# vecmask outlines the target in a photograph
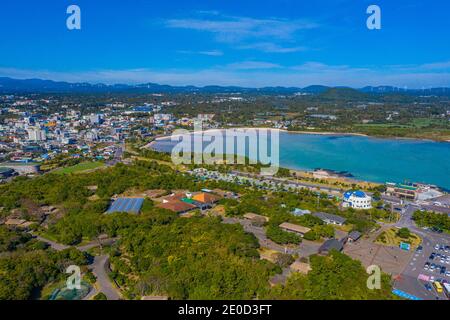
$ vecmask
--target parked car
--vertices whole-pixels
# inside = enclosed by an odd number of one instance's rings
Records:
[[[428,291],[432,291],[432,287],[429,283],[425,283],[424,285],[426,290]]]
[[[439,250],[440,247],[439,244],[436,244],[434,247],[435,250]]]

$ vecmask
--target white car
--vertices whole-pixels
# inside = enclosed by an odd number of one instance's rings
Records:
[[[439,250],[440,248],[440,247],[437,243],[434,248],[435,250]]]
[[[450,271],[448,271],[444,274],[448,277],[450,277]]]
[[[434,282],[435,281],[435,277],[433,276],[432,275],[429,279],[430,282]]]

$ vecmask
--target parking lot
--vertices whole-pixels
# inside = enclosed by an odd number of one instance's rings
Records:
[[[354,259],[361,261],[364,266],[367,267],[371,265],[379,265],[383,271],[394,276],[400,274],[412,256],[411,252],[404,251],[397,247],[390,247],[374,243],[372,238],[370,239],[360,239],[357,243],[347,244],[343,252]]]
[[[395,281],[394,287],[422,299],[432,300],[439,299],[447,299],[444,293],[438,293],[433,286],[433,281],[446,282],[450,283],[450,257],[450,242],[447,238],[443,238],[435,235],[429,234],[427,231],[427,236],[423,240],[422,246],[415,251],[410,261],[401,274]],[[418,278],[421,276],[422,280]]]

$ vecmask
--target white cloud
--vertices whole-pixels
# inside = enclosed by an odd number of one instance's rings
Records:
[[[180,53],[187,54],[195,54],[211,56],[223,56],[224,53],[222,51],[218,50],[199,51],[182,50],[177,51]]]
[[[298,20],[272,19],[259,19],[244,17],[230,17],[220,16],[219,19],[170,19],[166,21],[166,26],[170,28],[190,29],[193,30],[210,32],[216,35],[218,40],[228,42],[249,38],[256,38],[273,37],[279,39],[290,39],[297,31],[318,27],[315,23]]]
[[[400,66],[386,66],[382,68],[355,68],[344,65],[329,65],[318,62],[308,62],[298,66],[286,67],[271,62],[255,61],[244,61],[231,64],[213,67],[200,70],[178,69],[156,70],[149,69],[105,70],[98,70],[74,72],[63,72],[44,70],[28,70],[9,68],[0,68],[0,76],[6,76],[19,79],[34,78],[49,79],[57,81],[103,83],[129,83],[133,84],[150,82],[174,85],[195,85],[199,86],[212,85],[231,85],[251,87],[278,86],[295,86],[302,87],[314,84],[319,84],[333,86],[340,86],[361,87],[369,85],[389,85],[412,88],[450,86],[450,72],[441,70],[424,70],[414,71],[406,70]],[[430,64],[416,65],[416,69],[421,68]],[[431,63],[435,66],[440,63]]]
[[[222,56],[223,54],[223,52],[218,50],[212,50],[210,51],[199,51],[198,53],[203,55],[214,56]]]
[[[274,53],[288,53],[302,51],[306,50],[306,47],[293,44],[287,46],[278,44],[278,42],[293,42],[296,36],[299,31],[317,28],[319,24],[305,20],[292,20],[273,18],[260,19],[247,17],[228,16],[220,15],[217,11],[213,14],[208,12],[203,12],[201,17],[193,18],[169,19],[164,22],[164,25],[169,28],[193,30],[212,34],[217,42],[233,44],[235,49],[251,49]]]
[[[252,49],[259,50],[264,52],[273,53],[290,53],[304,51],[308,50],[308,48],[307,47],[299,46],[281,46],[274,43],[268,42],[257,42],[259,43],[254,43],[240,46],[239,48],[242,49]]]
[[[230,64],[224,67],[226,68],[223,69],[243,70],[268,69],[281,68],[281,65],[273,63],[260,61],[242,61],[244,62],[239,62]]]

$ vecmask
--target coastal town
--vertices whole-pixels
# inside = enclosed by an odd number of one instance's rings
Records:
[[[199,221],[218,218],[222,226],[239,226],[239,230],[255,238],[258,258],[280,268],[268,277],[266,286],[272,290],[289,286],[289,280],[299,274],[307,277],[313,273],[315,256],[327,257],[337,252],[356,260],[365,268],[376,265],[389,277],[389,294],[398,298],[417,300],[448,299],[450,276],[450,238],[449,234],[450,196],[447,190],[435,184],[405,181],[372,182],[355,178],[351,171],[341,172],[326,168],[303,170],[283,168],[274,176],[261,175],[251,164],[237,165],[174,165],[170,158],[170,150],[160,151],[158,145],[176,129],[192,129],[196,121],[202,121],[207,129],[219,129],[244,125],[227,121],[215,113],[181,114],[175,110],[183,101],[170,95],[154,94],[145,103],[129,103],[116,98],[109,102],[86,103],[77,98],[72,101],[62,96],[0,95],[1,116],[0,173],[1,227],[9,233],[29,234],[29,241],[39,241],[57,252],[74,249],[93,257],[84,269],[86,282],[80,292],[68,292],[56,282],[48,284],[46,299],[89,299],[103,297],[110,300],[125,299],[168,299],[187,298],[163,289],[141,290],[137,293],[136,280],[148,271],[129,268],[131,252],[115,255],[114,251],[123,251],[128,235],[119,230],[112,232],[106,227],[115,216]],[[11,193],[14,188],[26,188],[35,181],[57,179],[62,176],[61,182],[42,182],[64,186],[64,179],[71,179],[87,192],[81,196],[88,202],[73,207],[69,202],[47,198],[51,195],[23,195]],[[94,213],[96,230],[85,233],[82,221],[79,231],[65,229],[71,219],[78,219],[70,211],[90,204],[99,206],[78,213],[82,220]],[[102,182],[108,175],[118,175],[129,170],[137,170],[148,179],[157,178],[144,184],[133,178],[134,173],[124,174],[121,184],[109,190],[116,181]],[[254,120],[254,125],[287,130],[296,122],[282,120]],[[221,94],[210,99],[207,103],[246,103],[254,99]],[[313,113],[311,119],[329,122],[337,119]],[[185,182],[163,182],[167,173],[180,178]],[[316,112],[319,107],[307,107],[307,111]],[[448,111],[439,118],[450,120]],[[64,199],[71,197],[70,191],[65,191]],[[264,293],[269,297],[275,293]]]
[[[276,0],[67,1],[0,1],[0,30],[3,47],[0,51],[0,299],[3,314],[44,314],[48,319],[78,313],[82,316],[127,318],[134,313],[171,319],[286,319],[310,314],[322,318],[349,315],[404,318],[422,309],[444,317],[450,300],[450,64],[450,1],[438,1]]]

